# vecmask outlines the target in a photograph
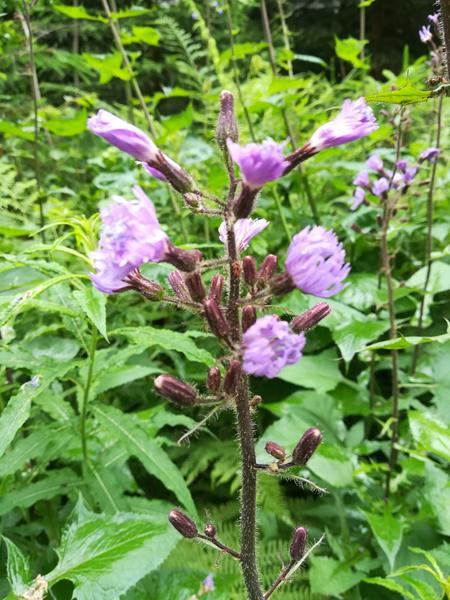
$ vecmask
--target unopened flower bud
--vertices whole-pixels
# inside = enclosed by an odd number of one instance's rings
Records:
[[[267,255],[262,264],[257,274],[257,279],[259,285],[267,283],[271,279],[275,272],[277,267],[277,257],[274,255]]]
[[[188,289],[191,297],[194,302],[201,302],[205,299],[206,293],[200,274],[197,270],[193,272],[188,274],[185,279],[185,282]]]
[[[153,160],[149,160],[147,163],[148,166],[156,170],[165,180],[172,185],[172,187],[182,194],[192,191],[194,187],[194,182],[191,176],[178,164],[163,153],[158,149]]]
[[[215,300],[219,305],[221,301],[224,282],[224,277],[220,273],[216,273],[212,278],[209,290],[208,298]]]
[[[164,293],[164,289],[156,282],[148,279],[143,276],[137,268],[135,271],[131,272],[128,276],[125,281],[131,285],[133,289],[134,289],[150,300],[159,300],[163,297]]]
[[[294,318],[291,323],[291,327],[294,332],[298,333],[310,330],[315,326],[331,312],[331,306],[325,302],[319,302],[310,309]]]
[[[291,543],[290,550],[290,555],[293,561],[299,561],[304,555],[306,546],[307,536],[307,532],[306,528],[299,526],[294,531]]]
[[[262,397],[259,395],[255,395],[251,398],[250,402],[250,406],[253,408],[256,408],[262,401]]]
[[[190,294],[185,282],[183,275],[179,271],[175,271],[168,274],[168,281],[171,287],[175,294],[180,300],[185,301],[190,301],[191,299]]]
[[[234,98],[232,93],[226,90],[223,90],[220,95],[220,109],[216,132],[216,140],[219,147],[225,151],[227,148],[226,141],[228,137],[233,142],[238,142],[239,136],[238,126],[235,118],[234,109]]]
[[[286,452],[284,448],[275,442],[270,441],[266,443],[265,448],[266,452],[275,458],[279,461],[283,461],[284,460],[286,456]]]
[[[199,195],[195,193],[190,192],[185,194],[182,196],[187,207],[195,210],[196,209],[201,205],[201,203]]]
[[[256,189],[249,186],[243,181],[240,193],[233,207],[233,211],[237,219],[243,219],[249,217],[254,207],[256,197],[259,191],[259,188]]]
[[[256,266],[255,259],[251,256],[245,256],[242,261],[243,269],[243,273],[245,282],[248,286],[252,287],[255,285],[257,276]]]
[[[322,434],[319,429],[313,427],[309,429],[304,433],[294,449],[292,455],[292,463],[296,465],[306,465],[309,460],[321,442],[323,438]]]
[[[244,333],[255,323],[257,319],[257,315],[255,307],[252,305],[245,305],[242,311],[242,329]]]
[[[173,509],[169,512],[168,519],[172,526],[184,537],[193,539],[197,537],[198,533],[197,527],[193,520],[191,519],[181,511],[177,509]]]
[[[228,335],[229,331],[229,325],[220,307],[214,299],[208,299],[203,302],[203,304],[206,318],[210,327],[211,331],[218,337],[224,338]]]
[[[191,406],[196,404],[197,398],[197,391],[193,387],[171,375],[164,374],[157,377],[154,382],[155,388],[159,394],[181,406]]]
[[[224,391],[228,394],[232,394],[236,391],[241,375],[241,363],[237,360],[232,360],[229,365],[228,369],[224,378]]]
[[[213,393],[217,392],[219,390],[221,382],[221,375],[219,367],[211,367],[208,372],[207,381],[207,387],[210,392]]]
[[[271,280],[270,285],[271,290],[274,295],[281,296],[286,294],[292,291],[296,287],[294,282],[290,275],[286,272],[285,272],[278,275]]]
[[[212,539],[213,538],[215,538],[217,532],[216,527],[210,522],[206,524],[204,528],[204,534],[208,537]]]
[[[170,263],[178,269],[187,272],[194,271],[198,263],[202,256],[201,252],[197,250],[183,250],[172,245],[169,245],[164,256],[164,261]]]

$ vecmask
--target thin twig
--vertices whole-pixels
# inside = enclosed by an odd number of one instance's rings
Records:
[[[202,534],[198,534],[197,538],[201,540],[228,554],[237,560],[241,560],[241,554],[224,544],[214,537],[212,538],[206,536]]]
[[[184,434],[178,439],[177,444],[179,447],[187,439],[193,434],[201,428],[212,416],[222,408],[221,403],[219,406],[215,406],[205,417],[192,428]]]

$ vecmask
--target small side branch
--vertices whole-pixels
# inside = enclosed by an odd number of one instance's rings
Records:
[[[208,544],[208,545],[212,546],[225,553],[228,554],[237,560],[241,560],[241,554],[236,551],[221,542],[215,537],[211,538],[206,536],[202,534],[198,534],[197,538]]]

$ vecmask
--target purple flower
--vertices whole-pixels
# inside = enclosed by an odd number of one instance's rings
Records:
[[[138,161],[137,164],[141,165],[147,173],[161,181],[166,182],[167,182],[167,180],[166,176],[157,169],[156,168],[151,166],[147,163],[146,162]]]
[[[415,167],[410,167],[412,168],[407,168],[404,173],[404,181],[405,185],[409,186],[414,178],[417,172],[417,168]]]
[[[249,374],[271,378],[275,378],[284,366],[297,363],[301,356],[301,352],[305,344],[305,337],[303,333],[295,334],[291,332],[287,323],[272,315],[268,315],[258,319],[243,335],[243,368]]]
[[[214,591],[215,587],[214,586],[214,581],[213,576],[214,575],[210,574],[203,580],[201,589],[202,593],[211,592],[209,591]]]
[[[436,13],[428,15],[428,21],[436,26],[439,26],[439,13]]]
[[[341,111],[336,118],[318,128],[313,134],[308,143],[317,152],[324,149],[353,141],[370,134],[378,128],[378,125],[372,110],[366,103],[364,98],[360,97],[357,101],[352,101],[347,98],[344,102]]]
[[[369,187],[369,176],[367,172],[368,171],[360,171],[356,176],[353,182],[354,185],[364,187]]]
[[[373,184],[372,189],[372,193],[377,196],[380,197],[388,191],[390,186],[388,179],[385,177],[381,177]]]
[[[396,166],[399,171],[406,172],[407,168],[407,162],[405,159],[401,159],[397,161]]]
[[[126,279],[128,275],[142,264],[148,262],[160,262],[164,257],[168,242],[168,237],[160,227],[153,204],[139,186],[134,186],[132,190],[138,202],[129,202],[120,197],[116,196],[114,201],[101,211],[102,227],[101,225],[99,247],[91,254],[96,272],[88,274],[98,291],[110,294],[127,287]]]
[[[424,24],[419,31],[419,35],[421,42],[426,43],[427,43],[431,42],[433,37],[431,31],[430,26],[425,26]]]
[[[345,263],[345,250],[333,231],[328,230],[321,226],[315,226],[305,228],[294,236],[287,252],[286,269],[297,288],[306,293],[321,297],[329,297],[336,294],[345,287],[342,281],[347,277],[351,266]]]
[[[378,172],[382,172],[383,170],[383,163],[382,159],[375,155],[372,155],[367,159],[366,164],[368,168],[374,171]]]
[[[365,198],[365,192],[363,188],[359,187],[357,187],[354,192],[353,197],[353,201],[351,206],[351,210],[354,211],[364,202]]]
[[[429,160],[430,162],[434,162],[434,161],[439,154],[440,153],[440,149],[436,147],[429,147],[420,154],[419,159],[421,161]]]
[[[239,252],[241,252],[247,248],[252,238],[265,229],[269,225],[269,221],[262,219],[252,219],[249,218],[245,219],[238,219],[235,224],[234,228],[237,247]],[[226,244],[227,240],[227,234],[226,223],[222,222],[219,228],[219,236],[222,243]]]
[[[285,144],[279,144],[268,138],[261,144],[252,143],[242,146],[227,139],[227,144],[228,150],[233,161],[237,163],[241,171],[244,180],[249,187],[255,189],[259,189],[266,183],[276,179],[281,176],[289,164],[284,158],[282,151]]]
[[[101,109],[94,115],[89,118],[87,124],[88,128],[95,134],[103,138],[113,145],[140,161],[150,161],[155,159],[158,148],[145,133],[138,128],[105,110]]]

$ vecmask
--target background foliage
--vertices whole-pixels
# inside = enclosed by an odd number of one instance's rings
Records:
[[[142,91],[158,143],[218,196],[227,180],[213,139],[219,90],[226,87],[236,93],[242,140],[287,139],[286,118],[299,143],[348,97],[383,93],[388,103],[373,104],[381,126],[368,140],[322,153],[307,163],[302,177],[296,172],[264,190],[256,215],[270,220],[273,225],[251,243],[258,261],[269,251],[284,258],[290,235],[312,222],[311,204],[323,225],[335,228],[352,263],[351,285],[332,302],[333,313],[309,336],[305,358],[274,381],[254,381],[254,391],[264,397],[258,416],[259,451],[270,438],[292,449],[305,428],[319,426],[326,440],[304,473],[328,491],[322,494],[261,474],[259,522],[261,567],[266,585],[274,578],[287,554],[287,541],[294,524],[306,524],[312,540],[326,531],[326,540],[294,582],[278,593],[279,600],[335,598],[364,599],[406,598],[432,600],[449,593],[450,488],[447,475],[450,446],[448,399],[450,346],[445,330],[450,298],[448,170],[444,151],[437,172],[431,282],[426,295],[424,329],[416,326],[423,293],[427,183],[403,197],[388,234],[394,260],[395,304],[400,332],[400,455],[388,504],[384,501],[391,409],[391,388],[386,285],[380,265],[376,202],[351,213],[352,179],[373,149],[392,162],[399,111],[390,91],[406,89],[418,101],[431,71],[416,31],[433,7],[417,0],[405,11],[402,3],[374,2],[267,2],[275,50],[273,66],[261,28],[259,3],[249,0],[227,3],[185,1],[110,5],[130,67],[117,47],[101,3],[5,2],[0,24],[0,199],[1,263],[0,511],[2,535],[0,597],[20,597],[40,573],[50,584],[50,598],[186,600],[198,597],[204,577],[213,572],[216,589],[204,595],[212,600],[243,597],[235,562],[182,539],[167,525],[167,511],[177,503],[200,522],[212,519],[225,542],[237,545],[239,469],[232,414],[225,413],[182,448],[176,440],[203,415],[182,412],[161,402],[153,391],[152,378],[163,370],[194,382],[202,381],[215,353],[214,341],[196,322],[126,293],[108,298],[94,291],[87,276],[98,229],[97,207],[117,193],[128,197],[131,184],[138,181],[149,193],[174,243],[201,248],[207,258],[221,249],[215,225],[193,217],[155,180],[150,180],[131,160],[85,131],[87,116],[102,106],[148,129],[137,91]],[[403,107],[404,132],[401,156],[412,160],[435,139],[437,99]],[[295,292],[278,307],[281,314],[295,315],[309,304]],[[168,269],[158,264],[147,271],[163,285]],[[362,43],[359,27],[364,10],[368,43]],[[411,368],[415,343],[420,349],[416,371]],[[449,148],[448,129],[442,129],[442,146]],[[444,124],[450,112],[444,101]]]

